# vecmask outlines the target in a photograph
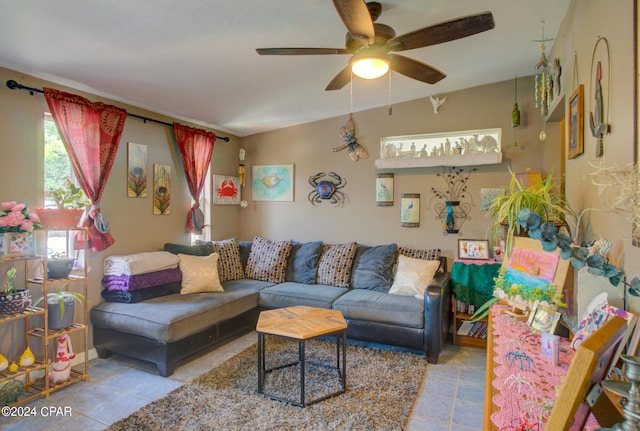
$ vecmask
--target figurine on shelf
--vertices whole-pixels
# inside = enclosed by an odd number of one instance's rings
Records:
[[[33,365],[35,361],[35,358],[28,345],[27,347],[23,353],[20,357],[19,362],[20,366],[25,367],[27,367]]]
[[[8,368],[9,364],[7,358],[0,354],[0,371],[2,371]]]
[[[64,382],[69,379],[71,369],[70,360],[75,357],[72,347],[70,338],[68,334],[65,334],[58,337],[58,346],[55,360],[51,368],[51,372],[49,376],[50,381],[55,384]]]

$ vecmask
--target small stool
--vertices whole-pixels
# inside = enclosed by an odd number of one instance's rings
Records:
[[[256,328],[258,335],[258,392],[272,399],[284,402],[300,407],[304,407],[345,392],[346,388],[346,331],[347,325],[341,311],[303,306],[296,306],[265,311],[260,313]],[[339,376],[341,389],[337,391],[310,401],[305,401],[305,341],[326,335],[336,335],[336,369]],[[299,402],[263,393],[265,375],[271,371],[299,364],[300,370],[300,398]],[[269,369],[266,369],[265,360],[265,335],[277,336],[299,341],[298,361]]]

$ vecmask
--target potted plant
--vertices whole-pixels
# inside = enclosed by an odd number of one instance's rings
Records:
[[[69,284],[68,282],[61,285],[57,292],[51,292],[47,294],[48,328],[56,330],[65,328],[71,325],[73,321],[75,300],[82,303],[85,297],[82,293],[71,291],[68,290]],[[36,305],[40,304],[43,300],[41,297],[36,303]]]
[[[559,226],[563,226],[570,232],[569,220],[574,226],[577,218],[574,211],[570,206],[564,195],[557,194],[554,190],[555,185],[552,180],[553,171],[551,170],[545,179],[528,187],[523,184],[512,171],[509,187],[505,189],[505,193],[494,200],[489,209],[494,222],[492,229],[492,238],[497,238],[503,230],[507,230],[505,244],[507,254],[509,254],[512,246],[514,234],[524,234],[521,224],[516,220],[523,210],[527,208],[530,212],[539,214],[542,223],[551,222]]]
[[[16,273],[16,268],[12,267],[7,271],[6,276],[4,291],[0,293],[0,314],[14,314],[22,311],[31,305],[31,298],[28,289],[17,289],[15,281]]]
[[[68,278],[72,270],[75,259],[68,257],[65,252],[50,252],[47,261],[47,278],[52,279]]]
[[[36,210],[43,225],[47,227],[76,227],[83,213],[86,206],[90,205],[90,201],[86,198],[81,188],[75,185],[71,179],[66,178],[64,184],[60,187],[48,191],[56,203],[56,208],[39,208]]]

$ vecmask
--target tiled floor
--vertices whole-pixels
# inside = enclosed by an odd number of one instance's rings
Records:
[[[87,431],[102,430],[112,423],[129,415],[151,401],[160,397],[218,364],[223,362],[256,342],[257,334],[250,333],[188,363],[178,368],[170,378],[159,377],[152,365],[120,356],[107,360],[96,359],[90,363],[90,382],[80,382],[53,393],[48,400],[39,399],[24,405],[35,409],[39,416],[19,419],[0,418],[0,430],[7,431],[55,430],[60,431]],[[485,355],[483,350],[464,348],[448,345],[442,354],[437,365],[430,365],[419,397],[414,407],[407,431],[480,431],[482,427]],[[49,417],[42,417],[42,407],[64,407],[57,411],[53,410]],[[70,408],[71,416],[64,416],[65,406]]]

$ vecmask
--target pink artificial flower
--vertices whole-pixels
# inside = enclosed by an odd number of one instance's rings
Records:
[[[5,218],[8,225],[11,226],[18,226],[24,220],[24,216],[21,212],[17,211],[10,211]]]
[[[6,217],[0,217],[0,227],[7,227],[8,225],[6,219]]]
[[[29,219],[35,222],[40,222],[39,215],[38,217],[37,213],[29,211],[28,216]]]
[[[0,206],[5,210],[11,210],[17,203],[14,201],[6,201],[8,202],[4,202],[0,203]]]
[[[19,204],[17,204],[12,207],[11,210],[12,211],[21,211],[27,206],[23,203]]]
[[[33,223],[31,220],[25,219],[20,224],[20,228],[28,232],[32,232],[34,228]]]

